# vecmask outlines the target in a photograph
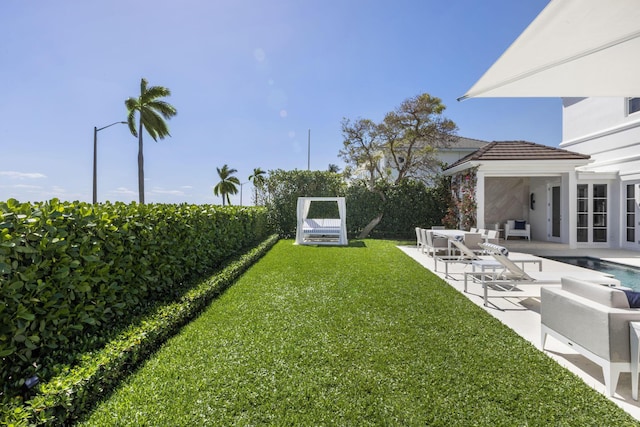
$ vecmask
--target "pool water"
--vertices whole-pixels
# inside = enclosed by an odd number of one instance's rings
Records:
[[[601,260],[596,258],[586,257],[548,257],[549,259],[590,269],[601,272],[612,274],[616,279],[620,280],[622,286],[625,286],[633,289],[636,291],[640,291],[640,268],[633,267]]]

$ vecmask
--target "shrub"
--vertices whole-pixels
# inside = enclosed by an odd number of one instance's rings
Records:
[[[106,392],[111,389],[141,361],[158,348],[162,343],[203,310],[209,302],[227,288],[247,269],[267,252],[278,240],[277,235],[273,235],[238,259],[230,263],[221,271],[187,292],[179,301],[160,307],[157,311],[131,326],[101,350],[84,354],[81,363],[71,369],[66,370],[46,383],[39,386],[39,393],[23,405],[19,398],[0,408],[0,424],[20,426],[33,425],[65,425],[74,420],[84,413]]]
[[[350,236],[357,236],[368,223],[379,214],[383,213],[382,220],[373,231],[371,237],[386,238],[410,238],[415,236],[414,231],[415,227],[429,228],[433,225],[440,225],[447,209],[445,184],[435,187],[427,187],[421,182],[408,180],[404,180],[396,184],[381,182],[377,184],[376,192],[369,191],[365,182],[359,181],[352,184],[347,191],[347,228]]]
[[[171,300],[184,291],[184,283],[211,270],[225,259],[266,236],[266,211],[262,208],[249,208],[184,205],[145,205],[116,203],[93,206],[85,203],[52,201],[32,204],[11,199],[0,205],[0,279],[2,283],[0,290],[0,402],[20,392],[27,378],[37,374],[41,378],[48,378],[59,370],[59,365],[73,363],[77,355],[102,345],[107,334],[160,302]]]

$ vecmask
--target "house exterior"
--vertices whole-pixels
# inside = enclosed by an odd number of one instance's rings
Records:
[[[563,98],[563,133],[560,147],[589,155],[592,160],[589,164],[579,168],[576,182],[578,193],[574,213],[578,218],[576,241],[577,247],[592,243],[606,247],[640,250],[640,98],[600,97],[589,98]]]
[[[452,176],[458,204],[464,203],[464,193],[475,195],[475,222],[478,227],[502,229],[507,219],[526,219],[531,225],[532,239],[569,244],[571,248],[587,247],[618,248],[640,250],[640,106],[637,98],[563,98],[563,138],[559,149],[523,141],[494,142],[450,165],[444,174]],[[473,186],[465,186],[464,182],[472,182]]]

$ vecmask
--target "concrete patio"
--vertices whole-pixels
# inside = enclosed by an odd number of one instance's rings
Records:
[[[485,308],[482,297],[483,292],[480,284],[470,283],[467,294],[463,292],[464,286],[463,276],[465,271],[471,271],[471,266],[461,263],[449,263],[449,276],[445,277],[443,264],[439,263],[439,271],[435,271],[433,258],[424,254],[414,246],[398,247],[409,256],[440,277],[466,296],[473,302],[501,321],[540,350],[540,285],[527,285],[522,287],[522,295],[514,295],[511,291],[508,297],[500,296],[498,292],[490,292],[489,306]],[[568,245],[544,242],[512,240],[506,241],[502,240],[500,244],[508,247],[513,258],[520,254],[529,254],[539,256],[587,256],[624,264],[640,267],[640,252],[605,249],[569,249]],[[582,379],[585,383],[606,396],[602,368],[553,338],[548,336],[544,352],[550,357]],[[640,421],[640,403],[631,398],[631,377],[629,373],[622,373],[619,379],[616,393],[609,399]],[[585,270],[582,268],[546,259],[542,259],[542,270],[549,272],[565,272],[575,270]],[[525,265],[526,270],[538,269],[537,265]]]

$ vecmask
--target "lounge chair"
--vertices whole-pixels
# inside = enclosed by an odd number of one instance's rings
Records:
[[[607,274],[590,271],[583,272],[575,270],[563,272],[544,272],[528,273],[516,265],[512,260],[508,258],[508,252],[507,248],[497,245],[484,243],[480,245],[504,268],[500,272],[496,269],[489,271],[476,271],[464,273],[464,292],[467,292],[468,284],[469,279],[481,283],[483,290],[484,305],[488,306],[488,288],[490,287],[499,289],[503,291],[510,291],[515,289],[522,285],[560,285],[562,276],[570,276],[582,280],[608,286],[620,286],[620,281]],[[504,294],[500,296],[514,296]]]
[[[450,239],[450,244],[454,246],[456,251],[460,253],[458,255],[438,256],[434,256],[434,270],[438,272],[438,262],[443,262],[445,265],[445,276],[450,277],[448,270],[449,263],[457,263],[472,264],[474,267],[474,272],[476,267],[481,268],[481,271],[502,269],[502,265],[491,256],[482,256],[487,251],[480,245],[482,238],[479,234],[466,233],[464,243],[457,239]],[[542,267],[542,261],[539,257],[529,256],[510,258],[511,262],[520,263],[523,267],[527,263],[534,263],[538,264],[538,270],[541,271]],[[477,242],[478,246],[478,250],[474,250],[467,246],[467,241],[472,242]]]

